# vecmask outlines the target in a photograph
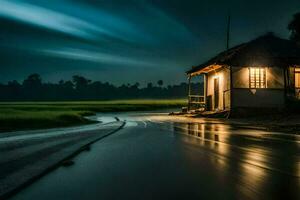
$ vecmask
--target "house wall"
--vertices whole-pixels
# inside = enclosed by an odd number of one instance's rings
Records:
[[[213,110],[215,110],[215,106],[214,104],[215,100],[214,91],[214,80],[215,78],[219,78],[219,100],[218,110],[223,110],[224,106],[226,107],[224,108],[229,108],[230,106],[230,94],[229,90],[230,86],[230,80],[229,82],[230,77],[230,73],[229,69],[224,67],[216,71],[213,71],[207,74],[207,96],[211,96],[211,105]],[[228,92],[223,92],[226,91]]]
[[[233,79],[232,102],[232,108],[241,107],[248,107],[257,108],[262,107],[269,108],[274,107],[278,108],[279,107],[283,107],[285,103],[284,88],[284,77],[282,68],[272,67],[266,68],[266,88],[258,89],[249,89],[249,67],[233,67]]]
[[[284,87],[284,79],[283,70],[282,68],[274,67],[267,67],[266,69],[266,73],[267,89],[283,89]],[[233,79],[233,87],[236,88],[249,88],[249,68],[247,67],[232,67],[233,75],[232,73]]]
[[[237,88],[239,89],[234,89],[232,92],[232,106],[233,108],[240,107],[249,107],[254,108],[263,107],[270,108],[274,107],[275,108],[279,107],[283,107],[285,102],[284,94],[284,90],[268,89],[258,89],[254,90],[246,89]]]

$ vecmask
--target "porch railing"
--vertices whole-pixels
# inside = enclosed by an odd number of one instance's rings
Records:
[[[205,104],[205,100],[204,96],[196,95],[189,95],[189,103],[194,104]]]
[[[188,98],[189,110],[194,109],[201,109],[205,108],[205,97],[201,95],[189,95]]]

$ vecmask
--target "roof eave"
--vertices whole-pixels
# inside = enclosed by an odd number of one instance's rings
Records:
[[[213,64],[205,66],[200,69],[196,70],[191,70],[187,72],[187,75],[190,76],[197,76],[197,75],[209,73],[209,72],[217,70],[223,67],[223,65],[217,64]]]

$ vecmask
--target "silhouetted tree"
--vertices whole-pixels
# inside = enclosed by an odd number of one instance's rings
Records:
[[[160,80],[156,83],[161,87],[163,86],[163,80]]]
[[[61,86],[64,85],[65,81],[64,80],[60,80],[58,84]]]
[[[75,89],[78,90],[85,89],[91,81],[91,80],[84,78],[86,77],[76,75],[71,78],[73,78],[73,82],[75,86]]]
[[[0,101],[21,100],[96,100],[119,99],[154,98],[179,98],[186,97],[188,87],[187,83],[182,83],[179,85],[170,85],[166,88],[162,88],[164,81],[160,80],[156,83],[159,85],[154,87],[152,83],[148,83],[146,87],[140,88],[140,84],[137,82],[134,84],[124,84],[118,87],[115,86],[107,82],[94,81],[94,82],[82,76],[73,76],[72,81],[68,80],[61,80],[57,83],[43,83],[42,78],[37,74],[31,74],[24,80],[22,84],[16,81],[10,81],[6,84],[0,84]],[[203,92],[199,88],[200,84],[191,83],[192,91]]]
[[[292,20],[288,25],[288,29],[290,32],[290,39],[293,41],[298,42],[296,43],[300,44],[300,12],[299,12],[295,14],[294,15]]]
[[[151,82],[147,84],[147,87],[148,89],[153,88],[153,84]]]
[[[59,88],[61,95],[60,94],[61,99],[65,100],[74,98],[74,85],[72,81],[64,81],[63,83],[59,85]]]
[[[30,75],[24,80],[22,85],[23,87],[23,94],[25,99],[28,100],[36,100],[41,99],[42,93],[46,92],[47,91],[42,91],[42,80],[40,75],[35,73]]]
[[[39,74],[32,74],[28,76],[23,82],[23,86],[26,87],[30,88],[32,89],[41,87],[42,83],[42,80]]]
[[[14,97],[20,98],[22,94],[21,95],[22,91],[21,84],[15,80],[11,81],[9,81],[7,85],[7,90],[6,97],[9,99],[14,99]]]
[[[140,86],[140,83],[138,82],[137,82],[133,85],[137,88],[141,87]]]

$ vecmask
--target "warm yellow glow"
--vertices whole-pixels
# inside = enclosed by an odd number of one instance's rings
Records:
[[[194,72],[189,75],[194,76],[195,76],[205,73],[209,73],[209,72],[217,70],[223,67],[222,65],[208,65],[210,66],[206,66],[206,67],[201,69],[201,70]]]
[[[300,73],[300,66],[296,66],[295,69],[296,74],[297,72]]]
[[[265,68],[251,67],[250,66],[250,71],[249,78],[250,88],[266,88],[266,70]]]
[[[300,68],[295,68],[295,88],[300,88]]]
[[[215,78],[219,78],[219,74],[216,72],[213,76],[212,78],[215,79]]]

